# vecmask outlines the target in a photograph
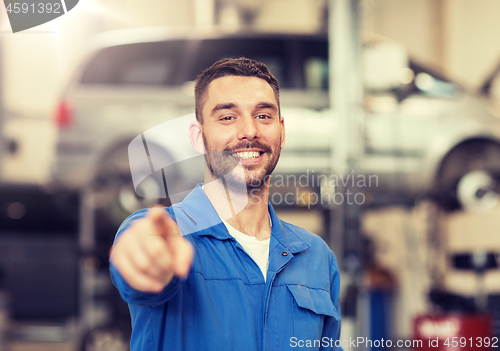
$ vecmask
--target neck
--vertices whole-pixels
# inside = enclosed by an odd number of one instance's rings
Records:
[[[259,240],[264,240],[270,238],[271,228],[269,218],[268,204],[269,188],[269,178],[261,189],[253,189],[247,192],[240,192],[232,191],[228,187],[220,178],[214,181],[204,183],[203,190],[219,215],[222,219],[241,232],[255,237]]]

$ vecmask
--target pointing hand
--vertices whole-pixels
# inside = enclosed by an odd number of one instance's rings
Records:
[[[194,251],[192,245],[182,236],[176,223],[162,208],[153,208],[148,211],[147,216],[134,222],[126,231],[122,233],[113,246],[110,257],[113,264],[128,284],[136,290],[144,292],[160,292],[168,285],[175,275],[182,277],[187,277],[192,263]]]

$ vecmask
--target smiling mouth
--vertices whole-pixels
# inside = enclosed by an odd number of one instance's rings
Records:
[[[241,159],[252,159],[257,158],[265,152],[253,151],[246,151],[244,152],[235,152],[230,155],[233,156],[233,157]]]

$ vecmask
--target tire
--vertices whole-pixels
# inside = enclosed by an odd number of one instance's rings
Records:
[[[86,333],[82,340],[81,339],[80,351],[130,351],[130,330],[111,325],[107,326],[100,326],[93,329]]]
[[[96,207],[101,213],[105,221],[116,229],[126,217],[140,209],[149,207],[156,204],[160,204],[165,206],[169,206],[170,202],[163,178],[162,170],[152,173],[139,184],[135,190],[134,186],[129,163],[128,149],[126,144],[111,152],[103,159],[99,168],[94,187],[96,194]],[[175,179],[179,176],[175,176],[168,179]],[[144,170],[149,174],[149,170]]]
[[[448,211],[462,210],[476,212],[486,212],[493,209],[500,201],[500,145],[487,141],[469,141],[458,146],[445,158],[438,176],[434,198],[437,203],[444,209]]]

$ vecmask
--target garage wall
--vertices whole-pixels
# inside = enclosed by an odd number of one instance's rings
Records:
[[[442,0],[363,0],[363,16],[364,30],[371,31],[388,37],[404,44],[413,56],[436,65],[442,65],[441,59],[443,47],[439,45],[441,40],[441,32],[440,17],[442,17],[442,13],[440,4]]]
[[[365,30],[371,30],[403,43],[409,50],[412,55],[439,67],[466,84],[475,87],[479,86],[485,77],[500,59],[500,42],[497,37],[500,30],[500,2],[495,0],[365,0],[363,4],[364,10]]]
[[[444,65],[451,72],[462,78],[474,86],[478,86],[489,72],[500,60],[500,40],[497,39],[500,32],[500,2],[495,0],[481,0],[477,1],[459,0],[446,0],[446,37],[447,47]]]

